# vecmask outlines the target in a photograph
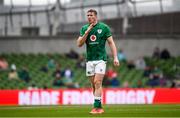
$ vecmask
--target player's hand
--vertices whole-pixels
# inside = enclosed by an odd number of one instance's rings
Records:
[[[91,23],[85,33],[89,33],[94,26],[93,22],[92,25]]]
[[[114,58],[114,66],[119,66],[120,64],[118,58]]]

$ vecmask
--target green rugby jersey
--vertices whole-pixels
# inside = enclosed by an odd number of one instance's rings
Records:
[[[101,22],[98,22],[91,30],[88,35],[86,41],[86,48],[87,56],[86,54],[87,61],[102,60],[106,61],[107,59],[106,48],[105,50],[106,39],[111,36],[112,36],[111,31],[110,33],[110,28],[105,24]],[[90,24],[87,24],[83,26],[80,31],[80,36],[82,36],[86,33],[85,32],[88,28]]]

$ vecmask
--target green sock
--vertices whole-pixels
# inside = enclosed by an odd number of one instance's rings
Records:
[[[94,100],[94,108],[102,108],[101,100]]]

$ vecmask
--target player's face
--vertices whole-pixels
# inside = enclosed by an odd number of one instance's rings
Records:
[[[97,19],[97,16],[92,12],[88,12],[87,15],[88,21],[90,24],[95,23],[96,23]]]

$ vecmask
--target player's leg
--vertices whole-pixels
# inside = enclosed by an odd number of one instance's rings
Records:
[[[97,108],[102,108],[101,100],[102,92],[102,83],[104,76],[104,74],[97,74],[99,73],[95,74],[94,83],[95,87],[94,100],[94,107]]]
[[[90,80],[92,88],[93,94],[94,96],[95,90],[94,80],[95,74],[95,69],[93,64],[94,63],[90,61],[86,63],[86,75]],[[92,114],[97,114],[97,110],[98,109],[94,108],[89,112]]]
[[[93,93],[94,96],[95,91],[94,78],[96,76],[89,76],[89,78],[90,80]]]
[[[95,88],[94,83],[95,69],[92,61],[88,61],[86,64],[86,75],[90,80],[93,92],[93,96],[94,94]]]
[[[94,78],[95,80],[95,75],[93,76],[89,76],[89,77],[91,84],[93,92],[94,97],[95,95],[95,83]],[[94,106],[93,109],[89,112],[92,114],[98,114],[99,113],[97,108],[96,107],[94,102]]]
[[[91,111],[90,113],[93,114],[99,114],[104,112],[104,109],[103,111],[101,101],[102,87],[102,82],[104,75],[102,74],[95,74],[94,78],[91,79],[95,81],[92,81],[94,88],[94,106],[93,104],[94,107]]]
[[[94,83],[95,88],[94,99],[94,108],[96,108],[96,113],[103,113],[104,111],[102,108],[101,100],[102,92],[102,84],[105,73],[106,67],[106,62],[104,61],[97,61],[95,68],[95,72]]]

